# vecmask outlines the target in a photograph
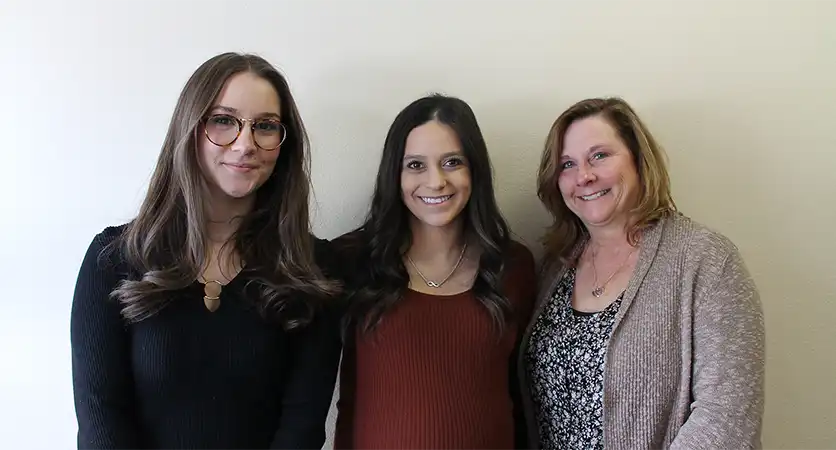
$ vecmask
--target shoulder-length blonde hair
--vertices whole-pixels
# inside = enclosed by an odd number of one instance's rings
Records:
[[[600,116],[614,127],[620,138],[632,154],[640,182],[640,190],[637,204],[631,211],[632,220],[628,222],[627,239],[634,245],[641,231],[659,219],[677,211],[671,194],[669,176],[666,166],[666,154],[630,105],[622,98],[586,98],[573,105],[560,115],[553,124],[546,139],[538,176],[538,197],[555,220],[543,238],[546,260],[559,260],[564,263],[568,263],[581,239],[586,239],[588,232],[582,222],[566,205],[559,190],[557,181],[560,171],[559,159],[563,150],[566,131],[575,121],[594,116]]]

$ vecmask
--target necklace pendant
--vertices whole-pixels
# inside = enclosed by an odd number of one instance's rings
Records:
[[[599,298],[603,295],[604,291],[603,287],[596,287],[592,292],[593,296],[597,297],[595,298]]]
[[[210,312],[214,312],[219,308],[220,304],[220,300],[219,298],[215,298],[204,296],[204,302],[205,306]]]
[[[204,290],[204,304],[207,309],[211,312],[215,312],[219,308],[220,304],[220,296],[223,286],[220,282],[212,280],[205,283]]]
[[[440,286],[441,285],[433,281],[426,281],[427,285],[430,287],[435,288],[439,288]]]

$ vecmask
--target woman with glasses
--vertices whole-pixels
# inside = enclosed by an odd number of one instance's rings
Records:
[[[513,241],[494,197],[491,161],[473,110],[462,100],[434,94],[409,104],[395,119],[386,138],[368,220],[361,228],[333,242],[346,263],[341,265],[349,302],[335,442],[335,448],[470,448],[514,448],[515,444],[524,442],[521,410],[513,354],[534,300],[536,282],[533,255],[523,244]]]
[[[320,448],[324,441],[324,426],[334,386],[341,348],[339,332],[328,300],[338,292],[320,268],[326,242],[315,238],[309,231],[308,143],[305,129],[285,78],[265,60],[255,56],[226,53],[207,60],[188,80],[176,105],[148,191],[136,217],[127,224],[106,228],[92,240],[79,272],[72,305],[71,336],[74,396],[79,427],[77,444],[81,448]]]

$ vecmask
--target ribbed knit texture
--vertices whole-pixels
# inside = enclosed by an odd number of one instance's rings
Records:
[[[515,435],[514,409],[521,406],[513,400],[518,381],[512,373],[515,359],[513,355],[522,328],[515,320],[500,339],[491,327],[491,317],[470,291],[456,295],[438,296],[409,291],[396,308],[388,312],[380,326],[368,335],[356,334],[354,345],[347,344],[342,367],[335,448],[388,449],[423,448],[513,448]],[[514,262],[505,278],[505,292],[523,323],[530,314],[536,287],[533,257],[527,249],[516,243]]]
[[[79,448],[320,448],[325,439],[325,424],[336,377],[341,346],[336,318],[321,315],[312,325],[299,332],[286,332],[276,323],[264,321],[245,297],[246,276],[242,273],[223,289],[220,308],[213,313],[205,309],[201,284],[171,294],[174,300],[155,316],[133,325],[124,323],[117,303],[107,298],[117,281],[130,272],[117,256],[98,262],[99,252],[124,229],[111,226],[96,237],[90,245],[79,272],[71,314],[72,365]]]
[[[759,294],[738,250],[730,240],[680,214],[675,214],[644,233],[638,261],[616,318],[605,361],[603,420],[605,449],[687,448],[739,449],[760,447],[764,396],[764,324]],[[547,269],[542,277],[533,323],[566,268],[556,266]],[[535,415],[528,389],[528,381],[524,375],[522,389],[532,445],[539,448]],[[527,347],[531,329],[529,325],[522,345]]]

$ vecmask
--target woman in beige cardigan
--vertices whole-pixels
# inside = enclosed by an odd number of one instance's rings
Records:
[[[555,220],[545,239],[546,249],[538,303],[523,339],[519,362],[531,445],[538,448],[701,448],[736,449],[760,447],[764,374],[764,330],[760,297],[737,249],[729,239],[679,213],[672,199],[663,151],[631,107],[619,98],[582,100],[562,114],[551,128],[541,162],[538,195]]]

